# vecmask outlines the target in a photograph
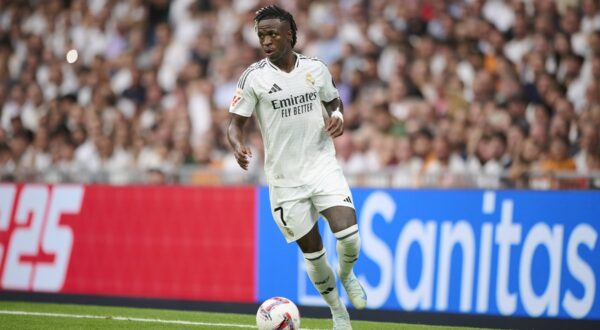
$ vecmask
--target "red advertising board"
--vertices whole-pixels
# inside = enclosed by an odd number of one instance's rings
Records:
[[[160,298],[251,302],[255,301],[255,188],[249,187],[123,186],[39,185],[0,185],[0,289],[15,290]]]

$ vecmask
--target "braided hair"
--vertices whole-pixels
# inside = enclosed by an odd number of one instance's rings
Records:
[[[254,20],[256,29],[258,24],[261,20],[268,19],[276,18],[281,21],[285,21],[289,23],[292,34],[292,40],[291,44],[293,48],[296,44],[297,38],[297,27],[293,17],[290,13],[283,9],[275,5],[271,5],[269,6],[263,7],[256,11],[256,14]]]

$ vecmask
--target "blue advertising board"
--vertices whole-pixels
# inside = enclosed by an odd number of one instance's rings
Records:
[[[597,285],[600,274],[600,247],[597,241],[600,228],[600,191],[498,191],[464,190],[384,190],[359,188],[352,190],[362,241],[361,255],[354,270],[363,284],[369,298],[368,307],[372,309],[513,316],[534,317],[555,317],[569,319],[600,319],[600,299],[597,293]],[[286,296],[301,305],[324,305],[322,300],[305,274],[303,258],[296,244],[287,244],[272,219],[267,187],[258,190],[257,211],[258,254],[257,299],[263,300],[273,296]],[[336,268],[335,239],[324,221],[319,222],[330,264]],[[338,282],[343,300],[347,300]]]

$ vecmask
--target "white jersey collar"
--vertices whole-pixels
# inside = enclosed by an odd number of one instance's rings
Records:
[[[268,57],[265,58],[268,65],[277,71],[288,74],[292,73],[295,69],[299,67],[300,59],[300,54],[293,52],[294,55],[296,55],[296,59],[295,63],[294,68],[292,71],[288,72],[286,72],[282,70],[276,65],[271,62]]]

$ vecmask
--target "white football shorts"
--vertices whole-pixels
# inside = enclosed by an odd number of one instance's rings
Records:
[[[295,187],[283,187],[269,186],[269,192],[271,209],[274,220],[288,243],[298,240],[309,232],[317,222],[321,211],[334,206],[344,206],[354,208],[353,200],[349,186],[340,168],[322,177],[320,181],[313,185],[306,185]]]

